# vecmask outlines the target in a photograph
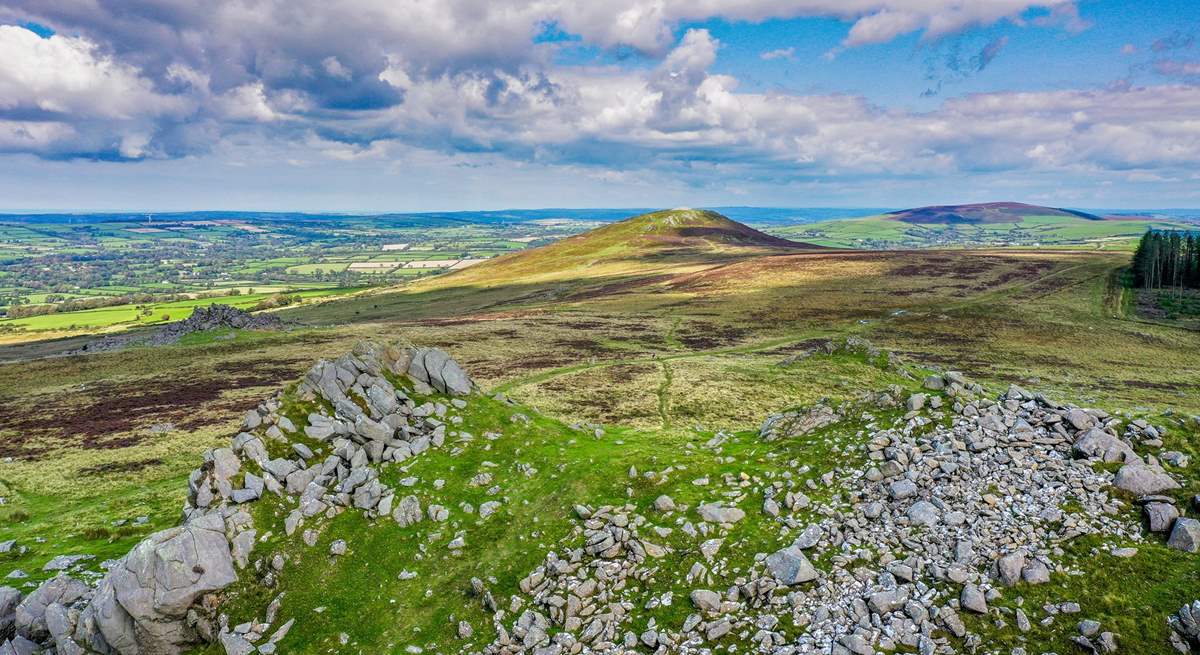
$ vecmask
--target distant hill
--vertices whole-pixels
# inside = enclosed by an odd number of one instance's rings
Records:
[[[711,247],[734,247],[798,249],[813,248],[810,244],[801,243],[770,235],[733,220],[715,211],[681,208],[644,214],[595,229],[546,247],[548,249],[594,249],[619,244],[635,249],[647,249]]]
[[[866,216],[769,229],[776,235],[828,247],[871,249],[1029,247],[1042,247],[1130,250],[1146,229],[1179,229],[1186,226],[1182,221],[1168,217],[1145,217],[1122,215],[1099,215],[1076,210],[1040,206],[1014,202],[995,202],[976,204],[930,206]]]
[[[673,209],[643,214],[602,226],[548,245],[507,255],[425,282],[426,286],[459,285],[469,281],[487,285],[514,282],[525,284],[535,280],[572,279],[632,274],[663,269],[664,265],[679,266],[706,266],[733,259],[817,249],[821,247],[767,234],[709,210]]]
[[[931,206],[888,212],[886,217],[912,224],[983,224],[1016,223],[1033,216],[1050,216],[1073,217],[1089,220],[1102,221],[1103,217],[1076,210],[1039,206],[1016,202],[993,202],[973,204]]]

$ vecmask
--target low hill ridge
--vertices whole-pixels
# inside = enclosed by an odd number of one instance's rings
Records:
[[[928,206],[891,212],[885,215],[892,219],[914,224],[983,224],[1020,222],[1023,218],[1031,216],[1071,216],[1088,220],[1102,221],[1102,217],[1076,210],[1040,206],[1017,202],[1006,201],[984,203]]]

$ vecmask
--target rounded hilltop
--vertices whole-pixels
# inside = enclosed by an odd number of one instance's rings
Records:
[[[496,258],[446,276],[424,282],[425,287],[476,282],[494,284],[515,281],[527,283],[534,278],[577,277],[584,268],[591,275],[605,274],[622,275],[644,270],[662,271],[666,264],[710,265],[734,259],[762,255],[772,255],[820,247],[772,236],[710,210],[677,208],[638,215],[539,247]]]

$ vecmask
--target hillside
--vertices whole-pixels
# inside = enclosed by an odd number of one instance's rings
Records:
[[[1178,515],[1200,483],[1181,452],[1167,450],[1194,439],[1195,428],[1174,420],[1168,428],[1048,400],[1014,384],[995,394],[958,372],[935,373],[877,350],[863,339],[821,343],[798,358],[876,370],[881,388],[856,390],[853,399],[820,401],[763,416],[758,429],[661,433],[560,422],[499,395],[484,394],[455,360],[442,350],[366,342],[336,359],[318,361],[304,376],[246,411],[233,437],[204,452],[177,491],[184,497],[184,522],[150,535],[99,572],[90,553],[50,552],[23,528],[7,546],[19,562],[46,561],[24,590],[0,586],[0,637],[16,632],[10,652],[35,652],[37,643],[63,653],[324,653],[481,653],[492,655],[569,652],[578,643],[600,654],[737,652],[750,641],[764,652],[975,652],[972,645],[1098,648],[1096,652],[1167,653],[1170,642],[1196,636],[1190,626],[1200,522]],[[1188,623],[1167,627],[1180,606]],[[1080,618],[1093,624],[1078,641]],[[1015,625],[992,619],[1015,614]]]
[[[1104,219],[1099,216],[1080,211],[1031,205],[1017,202],[994,202],[986,203],[922,207],[886,213],[887,218],[913,224],[974,224],[1017,223],[1034,216],[1051,217],[1072,217],[1087,220],[1100,221]]]
[[[620,274],[653,268],[705,265],[748,257],[815,249],[819,247],[766,234],[712,211],[687,209],[673,209],[639,215],[587,231],[544,246],[496,258],[437,280],[430,280],[426,286],[450,286],[479,281],[493,284],[513,280],[524,281]]]
[[[816,651],[968,652],[978,640],[990,652],[1072,652],[1080,619],[1099,622],[1092,644],[1117,640],[1122,652],[1170,653],[1168,617],[1195,598],[1200,558],[1167,545],[1171,533],[1145,530],[1177,518],[1194,519],[1190,498],[1200,491],[1200,420],[1200,339],[1195,332],[1128,316],[1115,273],[1129,258],[1121,253],[1012,250],[869,252],[776,247],[703,215],[590,234],[607,253],[529,251],[528,269],[493,266],[280,313],[290,330],[202,330],[171,345],[0,365],[0,587],[0,640],[6,637],[5,600],[48,609],[45,630],[23,610],[20,631],[67,653],[81,639],[121,639],[127,614],[173,638],[216,638],[202,653],[379,653],[474,653],[591,652]],[[1159,483],[1179,484],[1143,507],[1117,484],[1117,458],[1137,457]],[[185,562],[211,573],[163,581],[189,537],[219,555]],[[175,590],[167,607],[143,593],[161,582]],[[181,506],[194,522],[179,528]]]
[[[775,234],[829,247],[887,249],[934,248],[1047,247],[1129,251],[1147,229],[1167,229],[1196,228],[1179,222],[1148,217],[1098,216],[1080,211],[1039,206],[1013,202],[920,207],[871,216],[819,222],[770,230]]]

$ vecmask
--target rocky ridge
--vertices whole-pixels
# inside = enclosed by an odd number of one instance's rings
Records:
[[[470,395],[475,387],[456,362],[441,350],[363,343],[352,354],[315,364],[295,391],[297,400],[318,405],[302,428],[280,412],[282,392],[248,412],[230,447],[205,452],[202,465],[190,475],[183,525],[150,535],[120,560],[108,564],[108,572],[95,588],[62,573],[25,596],[9,586],[0,589],[0,655],[29,655],[34,653],[124,655],[163,655],[179,653],[201,642],[219,641],[228,653],[271,653],[290,628],[291,620],[266,634],[277,618],[278,598],[261,621],[231,627],[219,613],[220,591],[238,580],[238,570],[249,570],[266,588],[274,585],[273,576],[286,565],[279,557],[250,561],[258,536],[245,505],[270,492],[299,504],[286,521],[288,536],[310,521],[348,511],[360,511],[377,516],[391,516],[402,526],[421,517],[408,498],[395,502],[396,493],[378,481],[378,466],[385,462],[400,462],[446,443],[448,406],[438,403],[416,404],[390,380],[405,375],[420,394]],[[320,459],[306,441],[332,453]],[[466,403],[455,397],[453,405],[460,408]],[[312,539],[313,531],[305,530],[303,539]]]
[[[1065,542],[1090,533],[1123,540],[1141,540],[1139,525],[1118,518],[1128,493],[1147,508],[1170,500],[1152,495],[1177,485],[1153,457],[1139,458],[1132,445],[1152,443],[1158,430],[1138,421],[1118,438],[1119,422],[1103,412],[1062,406],[1014,385],[996,401],[982,399],[983,388],[954,372],[925,379],[929,393],[913,393],[902,401],[907,411],[898,425],[885,429],[864,412],[870,432],[862,435],[869,466],[811,476],[805,466],[771,481],[728,476],[713,494],[738,499],[761,498],[761,511],[774,520],[783,548],[754,555],[755,567],[738,575],[732,587],[712,588],[712,574],[730,567],[719,553],[732,525],[744,519],[745,511],[719,501],[688,508],[663,495],[654,505],[659,517],[639,516],[634,505],[575,508],[580,524],[564,544],[524,579],[506,607],[485,595],[499,637],[483,652],[489,655],[589,653],[707,653],[729,636],[752,650],[777,655],[820,653],[867,655],[904,648],[923,654],[987,651],[979,636],[970,633],[960,614],[975,613],[1028,630],[1031,618],[1019,609],[1015,615],[988,605],[1011,587],[1047,583],[1051,575],[1075,573],[1057,562]],[[768,417],[760,432],[764,440],[790,439],[846,419],[851,411],[865,412],[863,404],[835,408],[823,405]],[[653,561],[671,552],[657,542],[677,530],[697,540],[692,565],[665,571]],[[1116,652],[1117,635],[1085,620],[1075,643],[1094,653]],[[639,609],[689,602],[694,611],[678,626],[637,619]],[[864,405],[889,408],[901,405],[901,388],[864,395]],[[1041,609],[1043,625],[1079,612],[1077,603],[1067,601]],[[690,592],[667,591],[639,605],[636,589],[650,587],[669,589],[682,583]],[[1200,634],[1187,607],[1176,622],[1194,644]],[[805,492],[822,487],[834,489],[831,503],[815,503]],[[1096,461],[1124,463],[1116,475],[1092,467]],[[1080,511],[1068,513],[1060,509],[1070,501],[1079,503]],[[1113,548],[1112,556],[1131,555]]]

